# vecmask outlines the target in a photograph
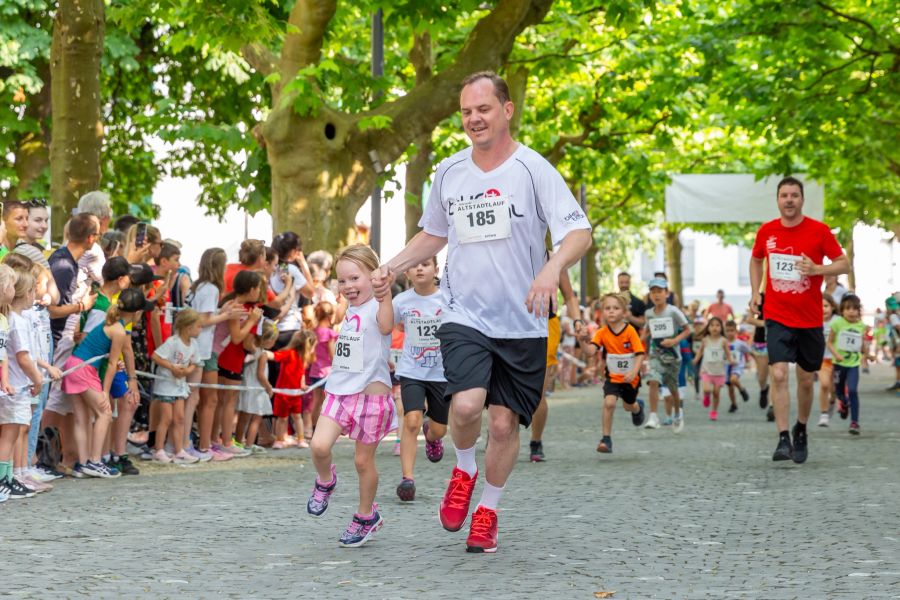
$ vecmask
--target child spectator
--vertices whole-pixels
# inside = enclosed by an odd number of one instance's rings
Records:
[[[160,378],[154,383],[154,403],[158,405],[154,461],[163,463],[188,464],[196,463],[199,459],[184,450],[184,402],[190,394],[186,379],[188,375],[199,367],[200,355],[196,339],[201,331],[200,315],[195,310],[188,308],[180,311],[174,323],[175,334],[170,337],[153,353],[152,360],[158,366],[157,373]],[[174,453],[171,457],[165,452],[165,444],[168,433]]]

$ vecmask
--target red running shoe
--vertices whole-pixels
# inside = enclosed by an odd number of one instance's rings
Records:
[[[497,551],[498,529],[498,520],[496,511],[478,505],[476,510],[472,515],[470,531],[467,541],[467,552],[474,553],[493,553]]]
[[[477,472],[471,477],[465,472],[454,466],[449,484],[441,503],[439,511],[441,524],[446,530],[454,532],[460,530],[467,518],[470,504],[478,474]]]

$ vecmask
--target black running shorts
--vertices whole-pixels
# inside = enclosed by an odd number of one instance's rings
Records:
[[[805,328],[791,328],[773,320],[766,320],[766,330],[767,350],[770,364],[774,364],[779,362],[796,363],[798,367],[808,372],[818,371],[821,367],[824,355],[825,347],[823,327]]]
[[[400,376],[401,396],[404,413],[415,411],[422,411],[434,422],[444,425],[448,423],[449,404],[445,397],[446,382],[430,381],[423,381]]]
[[[518,415],[521,424],[528,427],[541,400],[546,364],[547,338],[504,339],[490,338],[472,328],[453,323],[444,323],[436,334],[441,344],[444,373],[448,383],[444,394],[449,398],[456,392],[478,388],[487,389],[486,405],[497,405],[506,407]]]
[[[606,380],[603,386],[604,396],[614,395],[622,399],[625,404],[634,404],[637,399],[639,386],[635,387],[630,383],[617,383]]]

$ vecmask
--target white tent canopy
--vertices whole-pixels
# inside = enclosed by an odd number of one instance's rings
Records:
[[[776,187],[782,177],[770,177],[757,181],[753,175],[735,174],[682,174],[672,176],[672,183],[665,188],[666,222],[685,223],[766,222],[779,217],[776,201]],[[824,215],[824,188],[819,184],[800,175],[794,176],[804,183],[804,201],[803,214],[821,221]]]

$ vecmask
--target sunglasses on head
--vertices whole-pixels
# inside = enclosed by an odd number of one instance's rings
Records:
[[[44,199],[32,199],[22,202],[26,207],[31,208],[45,208],[48,206],[48,202]]]

